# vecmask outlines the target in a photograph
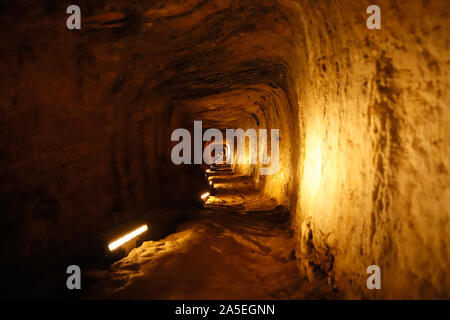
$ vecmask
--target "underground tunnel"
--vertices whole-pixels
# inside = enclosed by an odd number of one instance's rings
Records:
[[[272,0],[186,0],[42,1],[0,0],[0,98],[0,152],[1,264],[3,269],[2,298],[126,299],[450,299],[450,223],[449,124],[450,3],[445,0],[354,1]],[[81,8],[80,29],[68,29],[66,8],[73,3]],[[81,270],[81,290],[69,290],[67,268],[73,264]],[[381,29],[369,29],[367,7],[375,4],[381,8]],[[370,288],[368,267],[377,266],[381,273],[381,288]],[[239,138],[225,140],[229,129],[246,133],[239,153]],[[260,162],[261,151],[277,166],[268,174],[263,174],[270,164]],[[207,132],[221,133],[224,140],[204,139]],[[202,156],[209,145],[214,152],[211,158]],[[184,159],[176,163],[174,155]]]

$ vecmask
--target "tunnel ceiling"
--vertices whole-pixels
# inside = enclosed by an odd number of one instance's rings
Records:
[[[182,107],[185,114],[211,121],[211,125],[230,126],[243,117],[259,117],[258,111],[266,99],[278,89],[286,93],[293,82],[292,73],[294,66],[296,40],[300,36],[292,4],[275,1],[157,1],[144,4],[138,1],[80,1],[83,9],[83,27],[80,33],[68,33],[57,25],[60,21],[55,16],[64,9],[62,4],[43,5],[35,4],[30,5],[29,15],[38,14],[44,17],[34,32],[43,34],[39,37],[17,37],[15,32],[11,32],[6,40],[19,46],[39,48],[52,42],[47,52],[25,52],[23,59],[39,54],[66,57],[56,61],[46,61],[44,68],[63,73],[68,77],[78,77],[84,79],[77,89],[79,99],[93,99],[85,97],[100,80],[103,86],[96,98],[108,103],[120,104],[119,108],[144,106],[148,110],[156,107],[154,99],[158,96],[171,101],[174,107]],[[6,5],[4,25],[18,26],[9,22],[15,19]],[[227,120],[220,116],[220,106],[227,108]],[[33,29],[32,23],[26,27]],[[52,16],[45,15],[49,10]],[[200,101],[206,99],[203,105]]]

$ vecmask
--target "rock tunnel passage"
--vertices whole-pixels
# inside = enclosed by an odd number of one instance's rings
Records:
[[[189,213],[188,221],[181,224],[173,234],[158,241],[150,241],[135,249],[125,258],[113,264],[108,271],[91,270],[91,275],[99,277],[84,299],[200,299],[249,299],[303,299],[334,298],[338,295],[323,281],[312,284],[300,279],[296,262],[293,238],[293,230],[289,230],[289,213],[284,207],[277,207],[274,199],[266,198],[255,202],[253,197],[258,194],[249,180],[241,176],[236,176],[231,172],[217,173],[211,175],[212,181],[220,181],[216,195],[207,199],[204,210],[194,210]]]
[[[182,249],[175,246],[177,237],[196,255],[207,254],[218,258],[211,267],[201,259],[191,260],[200,267],[224,269],[222,263],[243,264],[243,269],[197,278],[205,283],[203,290],[192,292],[193,283],[183,282],[186,296],[216,295],[226,279],[235,276],[242,281],[242,291],[231,285],[219,293],[229,296],[240,294],[250,297],[395,299],[450,298],[450,268],[449,79],[449,4],[448,0],[421,1],[417,0],[377,1],[382,13],[381,30],[369,30],[366,25],[368,1],[258,0],[232,0],[78,1],[82,14],[81,30],[66,29],[66,3],[51,0],[45,1],[5,0],[0,2],[0,198],[1,264],[7,272],[2,297],[89,297],[119,294],[103,290],[123,288],[129,296],[137,296],[146,280],[153,279],[164,289],[164,297],[178,296],[164,276],[146,277],[138,275],[169,264],[169,272],[175,272],[175,263],[190,256],[163,254]],[[201,165],[176,165],[171,161],[172,131],[182,127],[192,133],[194,121],[202,121],[203,129],[279,129],[279,168],[274,175],[261,175],[261,164],[236,164],[230,177],[217,177],[218,194],[201,210],[198,197],[208,189]],[[149,223],[148,241],[115,265],[104,256],[108,242],[143,220]],[[89,281],[80,293],[67,292],[65,269],[73,263],[80,266]],[[382,273],[382,290],[367,290],[367,266],[378,265]],[[283,270],[287,282],[273,283],[276,270]],[[161,255],[160,265],[152,265],[153,255]],[[272,255],[264,255],[263,246],[270,249]],[[237,248],[243,249],[235,257],[231,252]],[[287,220],[278,224],[278,214]],[[104,270],[113,271],[109,279]],[[242,215],[243,210],[256,213]]]

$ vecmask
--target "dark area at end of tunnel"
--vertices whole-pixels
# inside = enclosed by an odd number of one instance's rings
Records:
[[[382,29],[373,31],[366,27],[368,1],[242,0],[73,1],[82,8],[81,30],[66,29],[67,3],[59,1],[0,0],[0,204],[0,264],[5,271],[1,298],[153,299],[449,299],[450,295],[449,130],[450,126],[449,27],[449,1],[381,0],[377,3],[382,11]],[[260,174],[266,165],[250,163],[251,150],[246,148],[247,162],[210,168],[204,164],[174,164],[171,153],[177,142],[170,138],[176,129],[185,128],[195,142],[194,121],[201,121],[203,131],[214,129],[279,130],[279,162],[275,174]],[[112,253],[107,244],[145,223],[149,230]],[[66,289],[68,265],[80,265],[83,274],[81,291]],[[367,289],[367,267],[377,265],[382,271],[382,290]]]

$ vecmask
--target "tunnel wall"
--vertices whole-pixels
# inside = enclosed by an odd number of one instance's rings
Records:
[[[445,1],[378,1],[382,16],[382,30],[368,30],[365,26],[365,8],[372,3],[357,1],[299,1],[300,22],[304,27],[305,72],[299,77],[299,120],[301,139],[292,143],[302,143],[302,162],[298,163],[299,187],[295,221],[298,240],[298,255],[301,267],[310,279],[325,277],[348,297],[422,298],[449,298],[450,279],[448,269],[450,264],[449,183],[449,82],[448,65],[450,56],[448,35],[449,29],[449,3]],[[366,268],[373,263],[381,267],[382,290],[369,291],[366,287]]]
[[[75,250],[80,238],[88,241],[134,217],[147,216],[153,209],[170,205],[179,206],[196,198],[195,187],[184,181],[188,172],[182,168],[173,166],[170,160],[170,133],[183,122],[172,106],[168,95],[163,97],[154,89],[157,64],[147,62],[156,60],[138,46],[130,31],[134,27],[126,26],[118,32],[109,28],[100,31],[88,27],[79,32],[69,32],[65,27],[65,8],[63,3],[46,6],[41,4],[5,3],[1,13],[2,29],[1,35],[2,49],[0,92],[2,103],[0,109],[0,175],[1,179],[0,204],[2,210],[0,228],[5,239],[2,243],[2,258],[10,262],[35,255],[44,250]],[[95,6],[86,6],[94,14],[98,12]]]
[[[448,298],[450,294],[449,259],[450,230],[448,205],[450,198],[447,154],[449,150],[449,77],[448,72],[449,50],[449,6],[447,1],[380,1],[382,16],[382,30],[369,30],[366,26],[366,8],[373,3],[348,1],[279,1],[280,5],[290,9],[291,14],[285,16],[293,27],[291,41],[283,53],[273,51],[266,54],[282,58],[286,68],[287,85],[264,89],[255,121],[235,123],[243,128],[280,128],[280,169],[275,175],[259,176],[260,164],[238,166],[238,171],[253,176],[259,189],[290,209],[296,238],[300,274],[310,281],[325,280],[345,298]],[[381,267],[382,290],[367,290],[367,268],[374,264]]]

